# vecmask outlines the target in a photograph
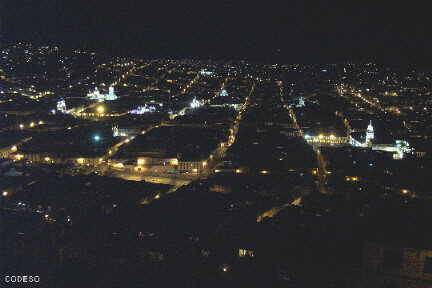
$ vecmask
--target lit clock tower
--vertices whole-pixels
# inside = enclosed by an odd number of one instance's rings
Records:
[[[372,121],[371,120],[367,128],[365,142],[366,146],[370,146],[372,145],[372,141],[374,138],[374,129],[372,125]]]

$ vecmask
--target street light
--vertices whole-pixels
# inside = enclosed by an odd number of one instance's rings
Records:
[[[97,111],[99,114],[103,114],[105,111],[105,107],[101,105],[97,107]]]
[[[95,142],[99,142],[101,140],[101,136],[97,134],[93,136],[93,138]]]
[[[10,194],[9,193],[8,191],[2,191],[2,197],[0,197],[1,198],[0,201],[1,202],[0,205],[1,215],[3,219],[4,217],[4,206],[6,197]],[[4,230],[0,231],[3,232],[3,231]]]

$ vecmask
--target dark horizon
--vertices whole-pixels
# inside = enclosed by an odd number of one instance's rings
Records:
[[[382,4],[368,5],[355,5],[351,4],[339,5],[325,1],[317,1],[312,4],[296,1],[283,5],[243,5],[226,1],[211,4],[175,3],[140,3],[136,1],[105,1],[101,3],[89,3],[80,0],[69,3],[53,0],[41,1],[6,1],[2,8],[1,36],[5,42],[24,41],[40,44],[55,44],[65,46],[87,48],[101,52],[114,54],[153,57],[231,59],[241,59],[267,62],[290,63],[334,63],[350,61],[371,61],[397,65],[410,64],[428,66],[432,63],[432,58],[428,52],[432,47],[432,41],[429,36],[430,30],[425,13],[421,6],[410,7],[394,4],[389,8]]]

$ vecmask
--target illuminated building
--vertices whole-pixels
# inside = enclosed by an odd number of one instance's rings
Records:
[[[349,143],[349,138],[345,136],[337,136],[333,134],[328,135],[326,134],[312,135],[306,134],[305,133],[304,138],[309,144],[323,146],[328,146],[345,145]]]
[[[209,71],[205,69],[202,69],[200,72],[201,75],[206,76],[210,76],[214,74],[212,71]]]
[[[133,127],[123,128],[122,128],[117,125],[113,125],[112,128],[113,137],[125,137],[134,136],[140,134],[140,128]]]
[[[115,125],[113,126],[112,127],[113,137],[124,137],[128,135],[123,131],[120,131],[119,127],[117,126],[119,125]]]
[[[222,89],[219,94],[219,96],[224,97],[228,96],[228,92],[224,89]]]
[[[61,113],[67,113],[67,110],[65,101],[62,97],[61,99],[57,101],[57,111]]]
[[[129,114],[133,114],[140,115],[147,113],[152,113],[156,111],[156,107],[145,104],[144,106],[139,106],[135,109],[128,111]]]
[[[255,256],[254,253],[254,251],[249,249],[239,249],[238,254],[240,258],[246,258],[244,257],[253,258]]]
[[[300,97],[298,100],[298,102],[296,106],[296,107],[301,108],[301,107],[305,107],[305,102],[303,97]]]
[[[202,101],[197,100],[196,97],[194,97],[190,105],[190,107],[196,109],[194,108],[198,108],[202,106],[203,105]]]
[[[374,139],[374,129],[372,125],[372,121],[371,120],[367,128],[365,140],[365,146],[369,146],[369,148],[372,144],[372,140]]]
[[[107,101],[112,101],[117,99],[118,98],[114,91],[114,87],[112,86],[110,86],[107,94],[102,94],[96,86],[95,89],[93,92],[89,92],[87,95],[88,98],[92,100],[97,100],[98,102]]]
[[[368,147],[375,151],[381,151],[393,153],[393,159],[398,160],[403,159],[405,154],[412,153],[414,152],[410,145],[407,141],[403,140],[396,140],[394,144],[373,144],[372,141],[374,138],[374,129],[371,120],[366,131],[365,139],[364,143],[356,139],[351,135],[349,141],[350,145],[354,147],[364,147],[362,148]]]
[[[106,100],[110,101],[112,100],[116,100],[117,98],[117,97],[114,91],[114,87],[112,86],[110,86],[109,89],[108,94],[106,96]]]

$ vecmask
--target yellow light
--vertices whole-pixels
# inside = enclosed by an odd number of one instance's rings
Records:
[[[203,161],[202,164],[203,167],[206,167],[207,163],[207,161]]]
[[[13,152],[16,152],[17,150],[18,149],[16,145],[13,145],[11,148],[12,153]]]
[[[331,138],[332,140],[335,139],[335,135],[331,134],[330,136],[330,140]]]
[[[36,125],[35,124],[34,122],[31,122],[29,126],[32,128]]]
[[[21,129],[25,128],[24,127],[24,124],[20,124],[19,127]]]
[[[359,180],[360,179],[356,176],[346,176],[345,179],[346,181],[351,182],[355,182]]]
[[[236,169],[235,171],[237,174],[242,173],[242,170],[240,169]]]
[[[261,170],[260,173],[264,175],[268,174],[270,172],[267,170]]]
[[[401,189],[401,193],[404,194],[408,194],[409,192],[409,190],[407,189]]]
[[[122,163],[115,163],[113,166],[116,168],[124,168],[124,164]]]
[[[42,120],[38,122],[39,125],[43,125],[44,123]]]
[[[221,170],[219,169],[215,169],[214,172],[217,173],[221,172]]]
[[[17,154],[14,156],[16,160],[22,160],[24,157],[24,155],[22,154]]]
[[[146,161],[144,158],[138,158],[137,160],[137,164],[140,166],[145,165]]]
[[[43,159],[47,162],[49,162],[51,160],[50,157],[46,157]]]
[[[105,107],[101,105],[96,108],[97,113],[102,114],[105,112]]]
[[[77,158],[76,160],[78,164],[84,164],[85,160],[84,158]]]
[[[170,162],[170,164],[175,166],[178,165],[178,159],[171,159]]]
[[[198,171],[197,167],[196,169],[195,167],[192,171],[195,173],[199,172]]]
[[[320,139],[324,138],[324,135],[323,134],[319,134],[318,138]]]
[[[154,199],[160,199],[160,194],[156,194],[158,195],[155,195]]]
[[[3,197],[7,197],[9,193],[7,191],[3,191],[2,194]]]

